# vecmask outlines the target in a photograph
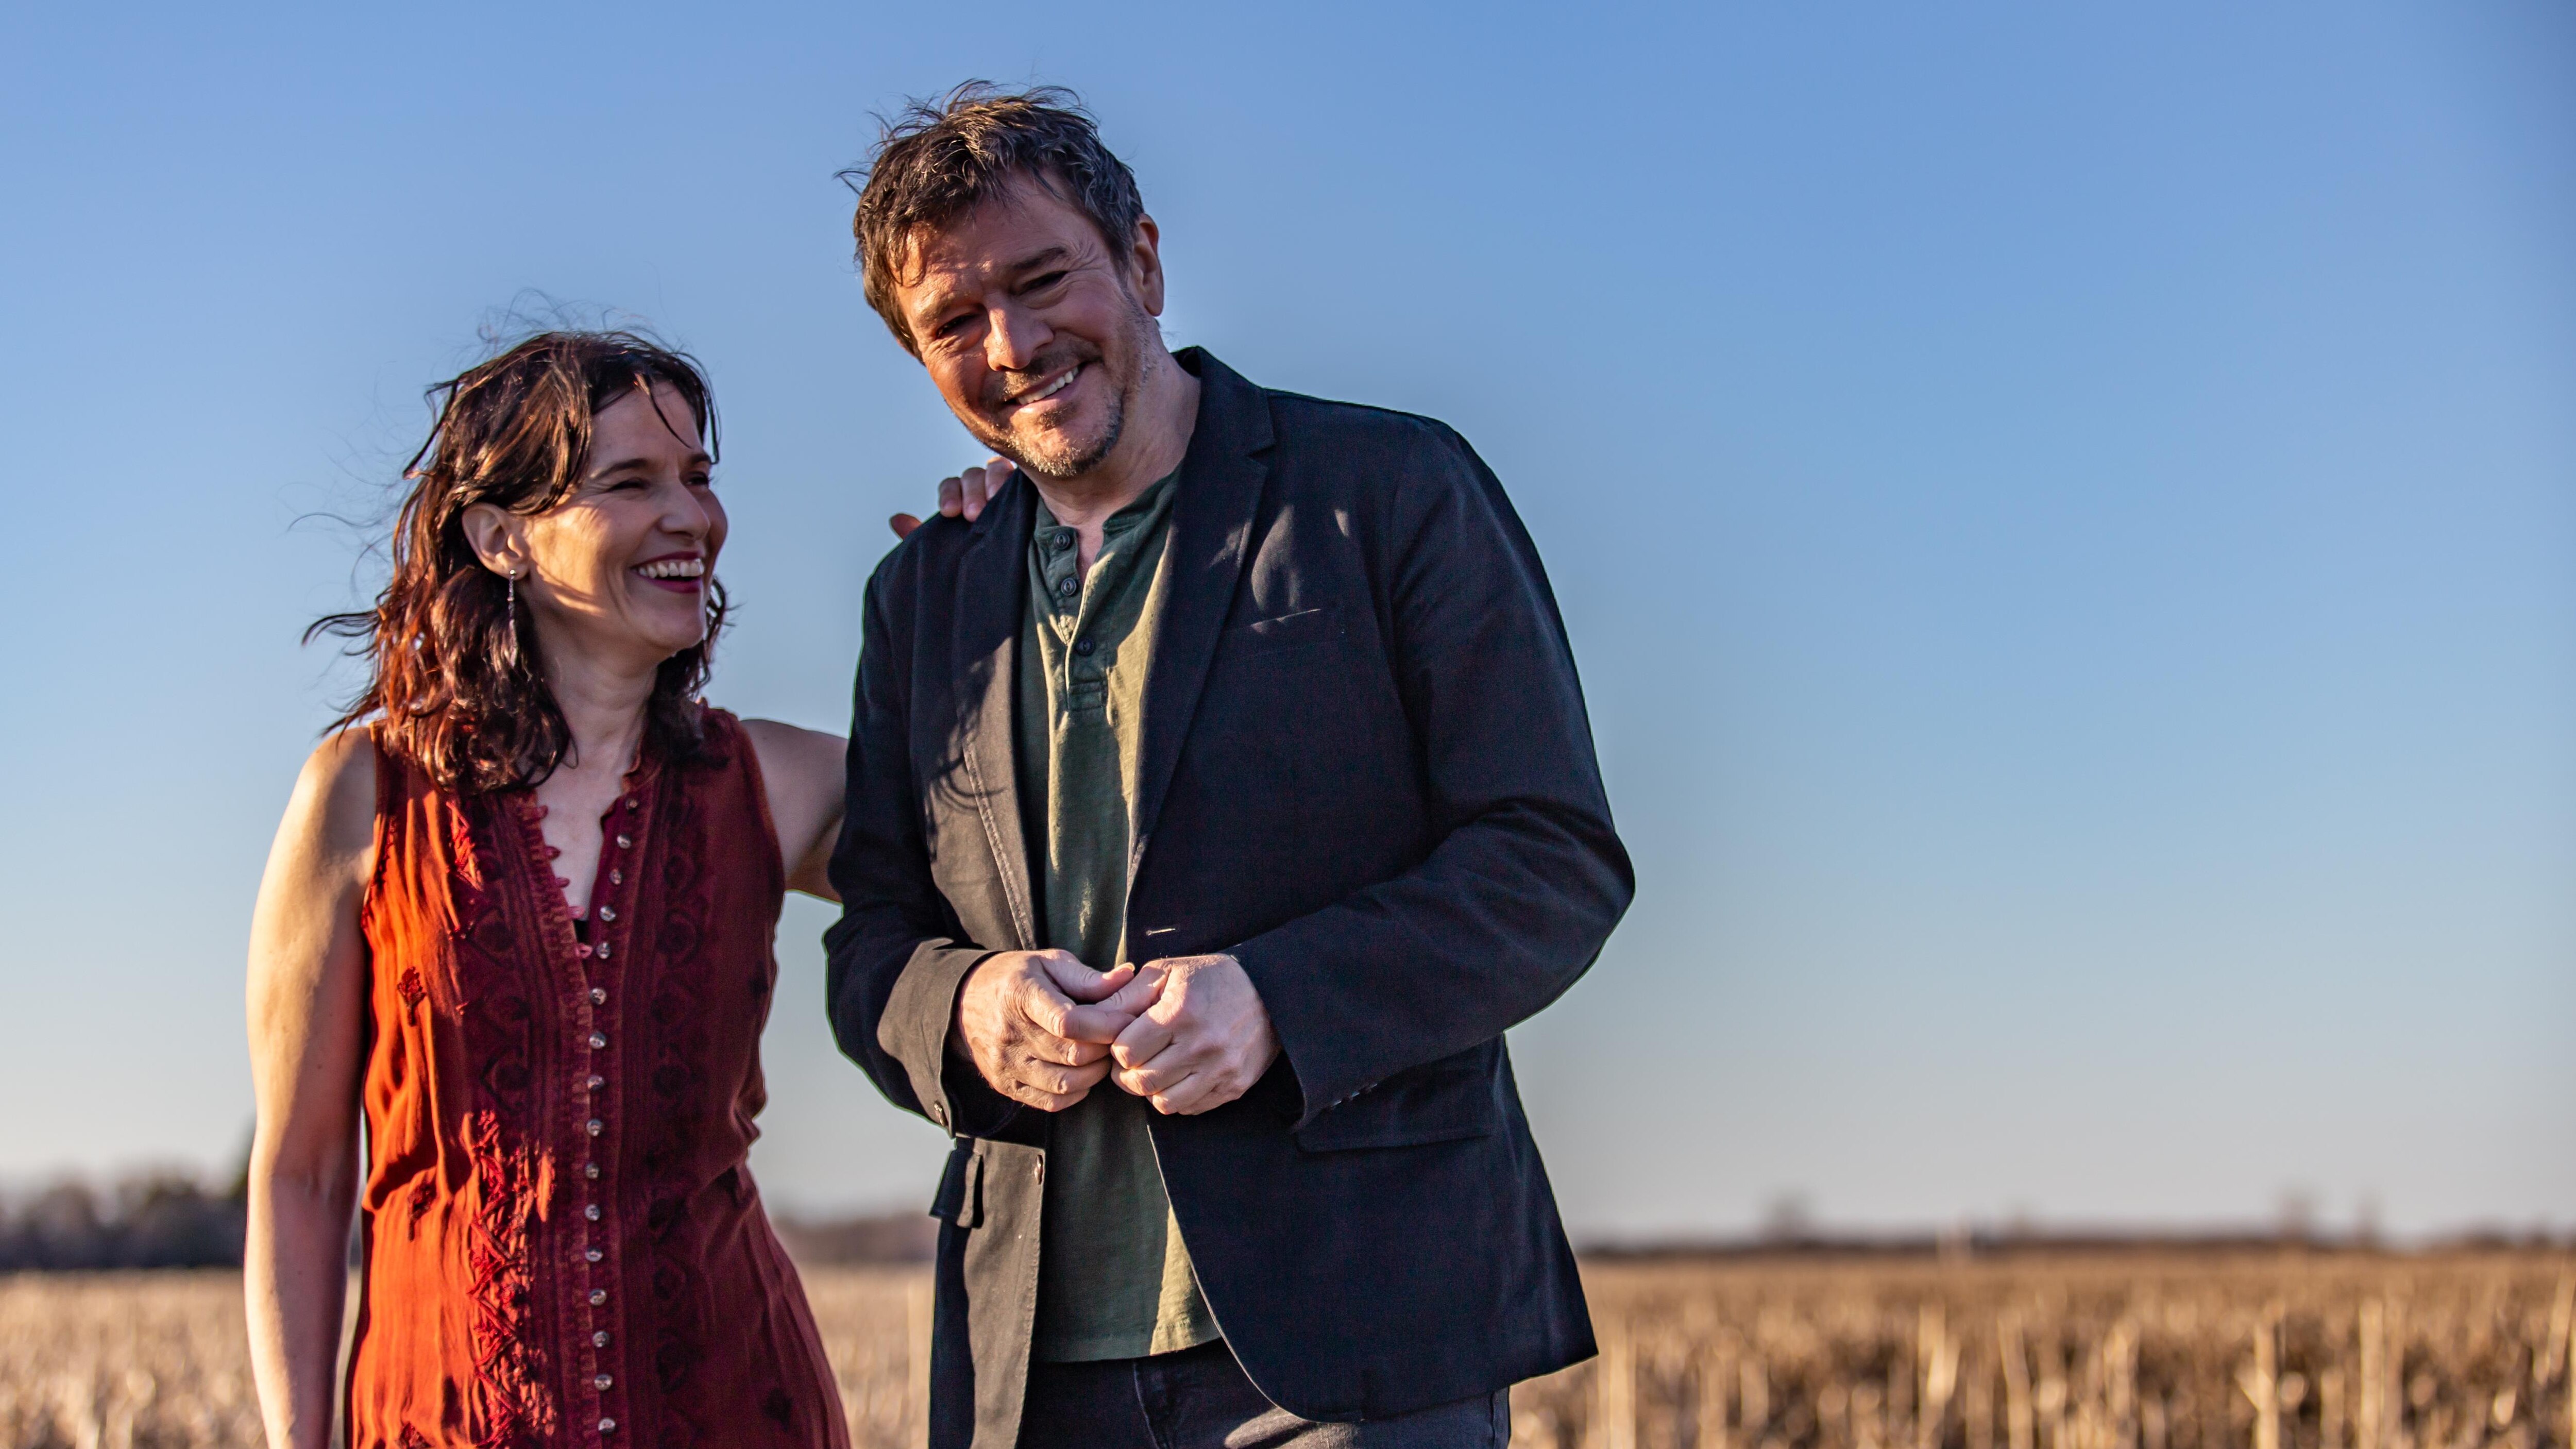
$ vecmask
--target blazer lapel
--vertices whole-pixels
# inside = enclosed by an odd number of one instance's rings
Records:
[[[1145,685],[1140,790],[1131,847],[1129,877],[1133,880],[1163,803],[1246,557],[1254,519],[1267,478],[1265,454],[1272,442],[1269,407],[1260,391],[1201,349],[1189,348],[1178,357],[1202,382],[1199,412],[1175,497],[1164,566],[1170,571]]]
[[[1016,472],[976,524],[974,537],[959,557],[951,615],[955,627],[956,700],[961,712],[962,762],[968,787],[1008,905],[1020,950],[1036,949],[1038,937],[1029,889],[1028,862],[1017,783],[1014,696],[1026,579],[1026,550],[1033,519],[1033,489]]]

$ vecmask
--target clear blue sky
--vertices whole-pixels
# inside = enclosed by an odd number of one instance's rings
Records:
[[[250,1113],[237,995],[248,907],[276,812],[344,677],[296,633],[372,584],[354,533],[300,515],[374,512],[426,421],[419,389],[477,357],[477,327],[527,295],[626,311],[699,352],[725,409],[730,585],[743,606],[713,693],[731,707],[839,730],[882,517],[976,454],[860,300],[835,170],[862,157],[875,111],[973,75],[1079,86],[1141,178],[1174,278],[1169,330],[1268,384],[1439,415],[1479,445],[1525,512],[1565,605],[1641,895],[1593,976],[1514,1038],[1523,1086],[1569,1218],[1586,1233],[1740,1229],[1791,1190],[1831,1223],[2262,1219],[2293,1189],[2340,1223],[2374,1199],[2393,1228],[2576,1219],[2576,13],[2559,0],[2084,6],[1979,4],[1596,6],[12,7],[0,24],[0,380],[10,453],[0,746],[0,1178],[230,1156]],[[820,1017],[819,906],[790,909],[761,1174],[775,1199],[809,1209],[924,1201],[940,1144],[834,1056]]]

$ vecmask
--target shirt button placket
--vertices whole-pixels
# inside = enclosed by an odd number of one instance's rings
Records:
[[[606,1261],[603,1205],[599,1200],[602,1171],[595,1155],[608,1126],[604,1114],[587,1116],[581,1129],[593,1145],[594,1156],[582,1165],[585,1197],[582,1207],[585,1243],[581,1261],[596,1269]],[[581,1080],[584,1093],[593,1098],[591,1112],[601,1113],[596,1099],[608,1083],[594,1055],[606,1052],[609,1042],[599,1015],[609,1000],[606,985],[595,981],[585,991],[594,1018],[585,1040],[595,1059]],[[595,912],[599,938],[588,959],[603,966],[614,958],[610,929],[620,916],[613,901],[601,900]],[[624,885],[623,853],[633,850],[632,827],[613,836],[614,853],[608,863],[607,882],[612,888]],[[594,1358],[592,1387],[604,1396],[614,1388],[614,1375]],[[596,1431],[602,1438],[616,1433],[617,1421],[603,1401]],[[608,1289],[595,1279],[587,1297],[593,1310],[606,1308],[609,1298]],[[610,1330],[594,1322],[590,1340],[594,1351],[607,1350],[612,1340]],[[639,810],[639,801],[630,795],[621,803],[630,816]]]

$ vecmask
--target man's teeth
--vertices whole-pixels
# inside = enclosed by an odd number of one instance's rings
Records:
[[[1023,406],[1043,400],[1056,394],[1068,386],[1082,368],[1079,364],[1069,370],[1053,383],[1041,390],[1023,397],[1018,402]]]
[[[637,566],[634,571],[644,577],[658,579],[693,579],[703,576],[706,562],[700,558],[676,558],[657,561]]]

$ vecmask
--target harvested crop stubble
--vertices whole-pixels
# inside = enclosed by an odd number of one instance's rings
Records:
[[[1515,1394],[1515,1446],[1560,1449],[2386,1449],[2576,1449],[2569,1405],[2576,1261],[2558,1253],[2421,1256],[2144,1252],[1952,1262],[1912,1259],[1651,1261],[1588,1264],[1585,1278],[1604,1352],[1597,1361],[1521,1387]]]
[[[259,1418],[247,1360],[239,1274],[228,1270],[0,1276],[0,1443],[14,1449],[261,1444]]]
[[[1758,1259],[1592,1263],[1585,1272],[1604,1357],[1515,1391],[1515,1446],[1550,1449],[2574,1449],[2568,1405],[2576,1259],[2536,1253],[2427,1257],[2141,1253],[1987,1261]],[[0,1277],[0,1447],[258,1445],[236,1275],[225,1271]],[[911,1449],[924,1441],[929,1279],[920,1269],[813,1268],[804,1274],[858,1449]]]

